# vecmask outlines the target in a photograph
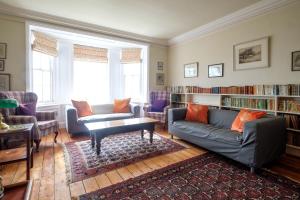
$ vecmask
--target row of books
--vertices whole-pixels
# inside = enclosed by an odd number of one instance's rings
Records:
[[[280,99],[278,103],[278,109],[279,111],[290,112],[300,112],[300,101],[294,100],[288,100]]]
[[[180,95],[172,95],[171,100],[173,102],[183,102],[184,100],[182,96]]]
[[[275,101],[272,99],[255,99],[243,98],[225,97],[224,99],[223,97],[222,104],[224,106],[232,107],[247,108],[257,109],[270,110],[274,110],[275,108]]]
[[[284,114],[283,116],[285,119],[287,129],[288,128],[296,129],[300,130],[300,116],[287,114]]]
[[[258,95],[272,95],[293,96],[300,96],[300,84],[295,84],[281,85],[276,84],[272,85],[263,85],[241,86],[218,87],[205,88],[197,86],[167,86],[166,90],[172,93],[202,93],[223,94],[237,94]]]
[[[283,114],[285,115],[281,115],[285,118],[286,126],[288,128],[299,130],[300,130],[300,116],[295,115]],[[296,134],[298,133],[293,131],[288,130],[287,133],[287,144],[296,145],[296,146],[300,146],[300,134]]]
[[[186,107],[186,104],[177,103],[173,103],[172,106],[173,107],[178,108],[182,108]]]

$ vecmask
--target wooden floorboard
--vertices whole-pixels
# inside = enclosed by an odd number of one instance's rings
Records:
[[[177,143],[184,144],[187,148],[179,151],[157,156],[152,158],[145,159],[137,162],[84,180],[69,184],[67,178],[63,144],[69,142],[75,141],[88,138],[83,136],[72,138],[63,128],[58,136],[56,145],[53,141],[54,134],[51,134],[42,138],[42,140],[39,152],[34,152],[34,165],[31,171],[31,177],[33,180],[33,188],[31,198],[31,200],[70,200],[80,195],[100,189],[122,181],[127,180],[166,166],[203,154],[207,151],[183,141],[174,139]],[[269,168],[280,174],[288,176],[295,180],[300,182],[300,175],[299,170],[300,162],[300,158],[294,158],[284,157],[281,163],[275,164]],[[0,175],[3,176],[3,183],[6,185],[18,182],[25,180],[25,161],[4,166],[0,172]],[[167,138],[170,138],[166,131],[158,130],[161,135]],[[294,167],[296,171],[291,171]]]

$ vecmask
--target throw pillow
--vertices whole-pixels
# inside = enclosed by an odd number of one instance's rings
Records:
[[[165,100],[161,100],[157,99],[156,101],[155,99],[151,107],[151,112],[163,112],[164,109],[167,103],[167,101]]]
[[[266,112],[258,111],[252,111],[244,109],[242,109],[238,114],[232,124],[231,130],[237,131],[241,133],[243,132],[244,124],[247,122],[255,120],[261,118],[266,115]]]
[[[19,115],[24,115],[35,116],[36,114],[36,103],[26,103],[22,104],[18,104],[20,105],[16,108],[16,114]]]
[[[129,105],[131,98],[126,98],[128,99],[115,99],[114,101],[114,105],[113,112],[116,113],[129,113],[130,111],[130,107]]]
[[[73,105],[77,110],[77,113],[79,117],[83,117],[93,115],[93,113],[91,107],[87,101],[81,101],[71,100]]]
[[[187,112],[186,115],[185,120],[190,121],[194,121],[203,123],[207,124],[208,122],[207,115],[208,117],[208,106],[204,105],[197,104],[193,104],[189,103],[187,108]]]

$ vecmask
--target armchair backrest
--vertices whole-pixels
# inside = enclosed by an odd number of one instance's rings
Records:
[[[170,93],[166,91],[154,91],[150,92],[150,103],[152,104],[155,102],[153,101],[157,99],[160,100],[167,100],[167,105],[169,105],[170,101]]]
[[[0,91],[0,99],[13,98],[17,100],[19,104],[30,103],[37,103],[37,100],[38,98],[36,94],[32,92],[18,91]],[[14,115],[16,110],[15,108],[6,109],[8,108],[0,108],[0,112],[5,116],[12,115]]]

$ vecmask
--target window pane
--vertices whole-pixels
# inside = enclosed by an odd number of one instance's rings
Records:
[[[53,72],[52,72],[54,60],[54,57],[41,53],[33,51],[33,57],[32,61],[33,65],[33,81],[32,79],[33,87],[33,92],[37,93],[38,98],[38,102],[46,103],[47,102],[51,102],[52,100],[52,76]]]
[[[74,61],[74,90],[73,88],[74,94],[74,98],[80,99],[84,99],[88,100],[92,104],[96,104],[107,103],[109,100],[109,72],[107,63],[90,62],[84,61]]]
[[[141,64],[139,63],[134,63],[132,64],[123,64],[123,68],[124,84],[124,93],[125,97],[129,97],[133,99],[134,101],[138,101],[141,100]]]

